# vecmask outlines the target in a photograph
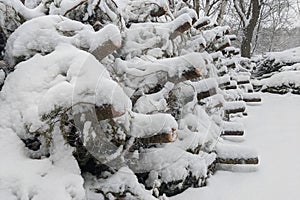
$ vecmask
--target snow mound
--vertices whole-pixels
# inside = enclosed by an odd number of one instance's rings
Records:
[[[300,94],[300,84],[299,80],[300,74],[300,47],[295,47],[297,48],[290,49],[280,52],[274,52],[268,53],[266,57],[260,62],[258,68],[255,72],[255,74],[260,79],[252,83],[255,85],[256,90],[260,90],[264,92],[267,92],[283,94],[290,92],[297,94]]]
[[[261,80],[261,85],[262,83],[264,89],[264,87],[268,87],[287,86],[292,86],[299,87],[300,85],[300,71],[284,71],[273,75],[272,77],[265,79]]]
[[[3,96],[2,100],[13,110],[19,111],[17,113],[13,112],[7,114],[10,118],[19,123],[15,123],[15,127],[21,136],[24,132],[24,124],[28,125],[31,132],[44,125],[40,118],[45,114],[50,112],[59,107],[68,108],[81,102],[87,103],[100,106],[104,104],[111,104],[117,112],[123,112],[131,107],[131,102],[120,86],[110,78],[110,76],[106,69],[90,54],[80,50],[70,45],[62,45],[57,47],[55,51],[45,56],[37,55],[27,61],[17,65],[15,71],[9,75],[3,88],[1,94]]]
[[[292,63],[296,63],[300,62],[300,47],[295,47],[297,48],[294,48],[279,52],[273,52],[267,53],[266,58],[266,59],[270,60],[274,60],[274,64],[281,63],[279,64]]]
[[[41,120],[44,113],[50,113],[59,107],[68,108],[80,102],[89,103],[95,105],[112,104],[116,111],[124,111],[131,108],[131,103],[129,99],[118,84],[111,79],[106,69],[90,54],[67,44],[57,46],[53,52],[44,56],[37,54],[30,59],[17,65],[14,72],[8,76],[1,92],[0,137],[0,152],[2,161],[7,164],[0,166],[0,188],[8,188],[5,191],[1,190],[1,195],[7,195],[12,198],[21,199],[75,199],[79,200],[85,198],[85,194],[83,186],[83,179],[80,174],[80,170],[76,161],[72,153],[74,149],[72,147],[65,145],[65,141],[58,127],[54,127],[52,134],[52,142],[48,151],[51,152],[49,159],[43,156],[37,160],[30,159],[24,152],[27,152],[20,138],[32,137],[28,131],[33,132],[45,128],[46,124]],[[46,155],[46,151],[41,155]]]
[[[284,70],[285,70],[290,67],[285,67],[287,66],[291,66],[297,63],[300,63],[300,47],[295,47],[297,48],[290,49],[280,52],[271,52],[266,54],[258,63],[257,69],[254,71],[254,75],[260,78],[268,77],[279,71]]]
[[[266,92],[284,94],[290,92],[297,94],[300,94],[300,71],[284,71],[276,74],[275,74],[269,78],[266,78],[256,82],[255,84],[259,86],[260,87],[262,92]]]
[[[85,191],[83,187],[83,182],[77,162],[72,154],[73,149],[64,145],[64,140],[61,135],[57,134],[55,138],[55,146],[53,146],[53,151],[55,152],[51,157],[37,160],[28,158],[24,153],[24,145],[12,129],[7,128],[5,129],[1,127],[0,132],[0,150],[1,162],[6,164],[0,164],[0,189],[0,199],[37,199],[50,200],[54,199],[61,200],[69,200],[73,199],[80,200],[85,200]],[[1,113],[1,118],[3,117],[3,113]]]
[[[95,50],[98,46],[102,46],[107,40],[111,40],[116,46],[121,46],[121,38],[119,30],[117,27],[111,24],[97,32],[95,32],[92,26],[83,24],[83,23],[66,18],[62,16],[55,15],[45,16],[35,18],[24,23],[8,38],[6,49],[6,59],[11,67],[18,63],[20,59],[29,58],[37,53],[46,54],[55,50],[55,47],[61,44],[71,44],[81,49],[87,50],[91,52]]]
[[[108,178],[106,179],[101,179],[97,180],[90,178],[90,180],[88,180],[89,184],[88,183],[89,190],[101,190],[104,194],[110,196],[108,195],[112,193],[115,194],[123,194],[127,193],[127,197],[127,198],[132,197],[129,199],[137,199],[140,197],[142,197],[146,199],[153,200],[158,199],[153,196],[152,197],[151,191],[147,191],[143,185],[138,183],[137,177],[135,175],[128,167],[122,167],[114,174]],[[101,198],[98,195],[97,199],[101,199],[104,198],[100,193]],[[90,199],[90,194],[86,196]]]

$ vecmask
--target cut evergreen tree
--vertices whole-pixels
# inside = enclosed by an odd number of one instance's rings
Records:
[[[60,192],[56,199],[64,199],[68,194],[73,199],[83,199],[85,195],[89,199],[155,199],[178,194],[188,188],[205,186],[207,178],[223,165],[258,164],[258,155],[253,149],[235,144],[225,138],[229,136],[240,136],[244,134],[243,126],[231,120],[246,115],[246,102],[261,102],[259,95],[253,92],[249,71],[253,67],[249,60],[240,57],[238,49],[231,46],[231,42],[236,36],[230,34],[230,27],[217,25],[213,17],[202,16],[198,17],[190,1],[175,1],[171,7],[166,0],[123,1],[105,0],[83,1],[59,0],[25,1],[25,5],[17,0],[9,1],[1,0],[0,6],[13,11],[6,16],[0,11],[2,17],[1,26],[7,39],[5,54],[5,67],[0,79],[4,84],[1,93],[1,136],[21,141],[14,145],[22,152],[26,151],[26,155],[23,159],[32,167],[38,163],[49,168],[45,169],[42,174],[46,178],[37,194],[32,194],[28,188],[36,188],[39,182],[18,189],[27,192],[15,194],[20,198],[27,198],[31,195],[36,195],[38,199],[47,199],[43,193],[50,182],[53,171],[64,172],[65,179],[72,175],[74,179],[55,186]],[[36,167],[34,173],[39,173],[40,168]],[[8,23],[13,28],[5,30]],[[1,140],[0,146],[7,145]],[[7,186],[13,191],[14,185]],[[22,176],[12,178],[21,180]],[[9,21],[10,17],[16,21]]]
[[[280,52],[270,52],[261,58],[256,61],[258,63],[256,68],[253,73],[256,78],[259,79],[254,85],[256,90],[260,90],[263,92],[267,92],[281,94],[285,94],[289,92],[296,94],[300,94],[299,74],[300,64],[300,47],[295,47],[297,48],[288,49],[284,51]]]

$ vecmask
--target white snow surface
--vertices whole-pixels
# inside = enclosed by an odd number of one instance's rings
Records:
[[[6,200],[25,199],[36,199],[51,200],[55,199],[60,200],[83,200],[85,196],[85,192],[83,186],[83,179],[80,174],[80,170],[75,159],[72,154],[73,149],[65,145],[61,135],[57,134],[55,138],[55,145],[53,148],[54,153],[51,157],[38,160],[34,160],[27,157],[24,153],[24,145],[22,142],[13,131],[12,129],[0,127],[0,154],[1,158],[0,173],[0,199]],[[3,116],[1,112],[1,119]]]
[[[219,171],[208,180],[208,186],[201,188],[190,188],[183,193],[169,199],[178,200],[184,199],[195,200],[201,199],[218,200],[220,199],[225,200],[264,200],[269,199],[276,200],[289,199],[294,200],[299,199],[300,191],[299,192],[300,178],[300,158],[298,154],[300,150],[299,142],[300,138],[299,134],[300,126],[299,120],[300,96],[289,94],[284,95],[264,94],[262,96],[264,103],[258,106],[253,105],[248,107],[249,116],[242,119],[245,125],[246,130],[245,141],[241,142],[256,149],[259,154],[260,163],[258,167],[236,167],[241,172]]]

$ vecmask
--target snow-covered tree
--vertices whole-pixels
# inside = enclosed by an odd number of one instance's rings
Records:
[[[257,68],[253,73],[259,80],[255,81],[255,89],[264,92],[276,93],[281,94],[289,93],[290,92],[294,94],[300,94],[299,86],[300,52],[300,47],[295,47],[297,48],[288,49],[284,51],[280,52],[270,52],[257,61],[258,63]]]

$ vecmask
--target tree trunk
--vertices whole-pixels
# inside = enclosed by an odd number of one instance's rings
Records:
[[[256,27],[259,18],[261,6],[259,0],[251,0],[252,14],[252,16],[247,25],[246,23],[246,25],[243,32],[244,32],[244,34],[241,46],[241,53],[242,57],[245,57],[250,58],[251,56],[251,44],[255,27]]]
[[[209,17],[209,13],[207,12],[209,12],[209,8],[210,2],[209,0],[206,0],[205,4],[204,11],[207,17],[208,15]]]
[[[173,4],[175,4],[174,0],[169,0],[169,4],[171,9],[174,9],[175,5]]]
[[[218,12],[217,23],[220,25],[221,24],[223,19],[225,10],[227,6],[228,1],[224,0],[226,1],[222,0],[221,2],[220,9],[219,14]]]
[[[0,28],[0,60],[4,59],[3,58],[3,56],[2,52],[4,51],[5,47],[6,40],[5,35],[2,31],[1,26]]]
[[[198,17],[199,17],[200,5],[200,4],[199,0],[194,0],[193,2],[193,6],[196,12]]]

